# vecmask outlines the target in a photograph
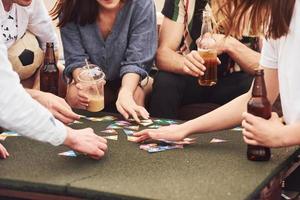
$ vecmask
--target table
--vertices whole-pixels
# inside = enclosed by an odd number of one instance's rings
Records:
[[[21,137],[8,138],[3,142],[11,155],[9,159],[0,161],[0,195],[30,195],[36,199],[54,199],[67,199],[87,198],[102,199],[223,199],[252,199],[257,197],[262,189],[273,179],[289,168],[297,157],[299,151],[296,147],[271,150],[273,154],[270,162],[251,162],[246,159],[246,145],[242,142],[241,132],[229,130],[199,135],[196,144],[191,145],[184,148],[152,154],[139,150],[138,144],[128,142],[122,130],[118,130],[119,134],[119,141],[109,141],[109,150],[106,156],[100,161],[96,161],[84,156],[74,158],[57,156],[58,153],[69,150],[65,147],[54,147]],[[92,126],[97,134],[112,122],[96,122],[84,121],[84,124],[74,124],[73,128]],[[212,138],[229,140],[225,143],[209,144]]]

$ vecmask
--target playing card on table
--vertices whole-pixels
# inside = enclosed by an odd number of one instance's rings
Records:
[[[117,135],[118,133],[116,130],[112,129],[107,129],[100,132],[104,133],[111,134]]]
[[[115,117],[111,116],[105,116],[103,117],[85,117],[85,119],[95,122],[108,121],[112,121],[116,119]]]
[[[114,124],[109,125],[106,129],[121,129],[123,128],[119,126]]]
[[[127,140],[131,142],[135,142],[136,141],[138,137],[132,136],[127,136]]]
[[[157,129],[163,126],[155,124],[154,124],[150,126],[148,126],[148,128],[153,129]]]
[[[135,132],[131,130],[123,129],[123,130],[127,136],[133,136],[133,135]]]
[[[2,136],[0,133],[0,140],[3,141],[8,137],[6,136]]]
[[[70,124],[83,124],[83,122],[75,120],[73,123]]]
[[[230,130],[237,131],[243,131],[243,128],[241,127],[236,127]]]
[[[216,138],[214,138],[209,142],[212,143],[220,143],[227,142],[227,140],[220,139]]]
[[[114,140],[117,141],[118,139],[118,135],[114,135],[110,136],[104,136],[103,138],[110,140]]]
[[[8,137],[12,137],[21,136],[19,134],[13,131],[4,131],[6,132],[2,132],[1,135],[2,137],[6,137],[4,136]]]
[[[154,123],[153,122],[151,119],[146,119],[148,120],[141,120],[139,124],[143,125],[144,126],[148,126]]]
[[[138,131],[139,130],[139,126],[138,125],[136,126],[127,126],[126,129],[129,129],[134,131]]]
[[[180,141],[172,141],[161,139],[157,140],[159,141],[170,144],[184,145],[193,144],[196,142],[196,138],[186,138]]]
[[[70,151],[63,152],[58,154],[58,155],[62,156],[73,157],[77,157],[77,153],[72,150],[68,150]]]
[[[148,151],[150,153],[152,153],[164,151],[174,149],[178,149],[178,148],[182,149],[183,147],[183,145],[160,145],[153,143],[151,144],[144,144],[140,145],[140,149]]]
[[[124,121],[118,121],[114,122],[115,125],[120,126],[129,126],[132,124],[130,122]]]

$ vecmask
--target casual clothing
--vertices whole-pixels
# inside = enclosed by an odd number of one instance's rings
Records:
[[[296,0],[295,8],[288,35],[280,38],[276,40],[271,39],[267,40],[264,40],[261,59],[261,65],[264,67],[278,70],[278,75],[282,108],[285,121],[288,124],[299,122],[300,118],[300,81],[299,77],[300,73],[299,60],[300,45],[300,29],[299,25],[300,21],[300,0]]]
[[[64,73],[66,77],[71,78],[72,72],[75,68],[84,67],[86,58],[92,63],[100,66],[105,73],[108,81],[110,81],[118,79],[127,73],[138,73],[142,79],[146,77],[153,63],[157,45],[155,41],[157,41],[155,6],[153,1],[145,0],[132,0],[130,1],[126,1],[124,6],[118,14],[114,25],[112,31],[105,41],[96,22],[87,25],[81,26],[79,24],[69,23],[63,27],[61,29],[62,40],[64,48],[64,54],[66,63],[66,67]]]
[[[11,9],[10,11],[6,13],[5,20],[1,23],[2,35],[2,36],[7,47],[9,47],[13,45],[17,39],[18,35],[18,33],[17,26],[18,28],[17,21],[16,4],[13,4]]]
[[[217,85],[210,87],[204,87],[199,85],[196,78],[180,75],[176,75],[172,73],[159,71],[154,80],[153,90],[150,102],[150,114],[156,117],[177,118],[180,107],[187,104],[200,103],[216,103],[221,105],[226,103],[249,90],[252,80],[252,76],[240,70],[236,63],[226,54],[219,55],[219,57],[221,64],[218,68],[218,81]],[[209,7],[206,0],[166,0],[162,12],[164,16],[178,23],[184,23],[186,28],[184,32],[182,42],[178,50],[182,53],[185,54],[197,49],[196,45],[196,41],[199,37],[201,32],[202,18],[203,10],[209,9]],[[256,38],[244,37],[241,42],[245,43],[250,47],[255,48]]]
[[[25,7],[20,6],[14,3],[10,11],[6,12],[4,9],[2,1],[0,1],[0,23],[2,31],[3,32],[0,36],[5,43],[8,49],[8,53],[10,62],[13,66],[14,71],[16,71],[19,75],[22,80],[26,79],[32,76],[40,65],[42,64],[43,56],[43,51],[36,47],[37,41],[33,36],[31,37],[32,34],[38,39],[41,48],[44,50],[46,49],[46,42],[53,42],[57,51],[58,47],[58,39],[48,12],[43,3],[43,1],[37,0],[32,0],[32,2],[29,6]],[[25,67],[20,61],[19,54],[24,49],[28,49],[34,52],[34,64],[27,64]],[[27,60],[31,63],[32,59],[31,55],[25,52],[22,56],[23,60]],[[26,34],[26,32],[31,32],[33,34],[28,33]]]
[[[56,48],[58,45],[58,39],[56,33],[52,24],[52,21],[45,6],[41,0],[32,0],[32,2],[29,6],[25,7],[20,6],[14,3],[16,9],[17,29],[17,40],[21,38],[28,30],[35,35],[38,39],[41,45],[42,49],[46,50],[46,42],[54,42]],[[5,16],[7,16],[7,12],[4,9],[2,1],[0,1],[0,13],[1,25],[3,25],[7,19]],[[8,48],[11,46],[7,46]]]
[[[0,39],[0,92],[0,126],[5,128],[11,130],[15,131],[24,136],[44,142],[48,142],[54,145],[59,145],[63,143],[67,135],[66,129],[63,124],[54,118],[51,113],[42,106],[37,102],[33,100],[27,92],[26,93],[21,84],[17,74],[13,72],[12,67],[9,62],[7,58],[7,52],[5,44]]]

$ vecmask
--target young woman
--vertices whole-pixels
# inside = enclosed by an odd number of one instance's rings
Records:
[[[66,65],[64,73],[69,80],[69,85],[67,95],[67,101],[74,107],[87,107],[89,99],[81,93],[80,84],[77,83],[77,79],[80,72],[85,64],[85,59],[88,59],[90,63],[100,66],[106,75],[105,96],[106,108],[110,108],[115,102],[117,110],[126,118],[132,117],[139,122],[139,115],[146,119],[150,116],[143,106],[145,96],[150,90],[150,82],[148,78],[148,72],[152,66],[157,44],[155,9],[153,1],[145,0],[91,0],[87,1],[75,0],[69,0],[67,1],[59,1],[53,11],[53,15],[60,18],[60,25]],[[140,84],[142,79],[146,79],[146,84]]]
[[[300,145],[300,78],[299,80],[300,68],[298,62],[300,47],[300,29],[297,25],[300,21],[300,0],[272,0],[266,1],[256,0],[250,1],[242,0],[238,1],[222,0],[225,3],[221,10],[228,18],[225,29],[228,34],[241,35],[241,25],[249,25],[249,23],[254,34],[262,30],[266,35],[263,46],[260,64],[264,68],[267,91],[269,100],[273,103],[280,92],[284,118],[286,125],[284,125],[277,115],[273,113],[271,118],[268,120],[245,113],[248,100],[251,96],[251,91],[237,98],[220,108],[212,112],[178,126],[165,127],[157,130],[145,130],[135,135],[139,137],[138,142],[149,138],[175,140],[180,140],[193,133],[208,132],[232,127],[242,122],[244,139],[248,144],[272,147],[276,147],[296,145]],[[250,22],[247,24],[241,22],[246,11],[250,11]],[[233,12],[232,8],[237,8]]]

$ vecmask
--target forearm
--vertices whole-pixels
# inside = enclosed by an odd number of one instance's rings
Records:
[[[260,54],[260,53],[253,50],[248,47],[236,39],[232,37],[228,37],[227,39],[226,37],[225,48],[225,52],[245,71],[249,73],[254,74],[254,70],[259,66]]]
[[[158,69],[161,70],[178,74],[185,74],[183,70],[184,62],[184,56],[171,49],[167,48],[159,48],[157,52],[156,59],[156,64]]]
[[[283,146],[287,146],[300,145],[300,123],[298,122],[293,124],[284,126],[282,130],[278,130],[278,131],[282,131],[281,136],[282,134],[282,140],[284,141]]]
[[[241,124],[242,118],[242,113],[245,112],[247,107],[247,103],[250,98],[250,94],[249,92],[235,99],[223,106],[209,113],[187,122],[183,124],[185,130],[186,129],[188,133],[188,135],[195,133],[203,133],[221,130],[231,128],[237,125]]]
[[[138,74],[134,73],[126,73],[122,78],[121,90],[125,90],[131,94],[133,95],[138,85],[140,80],[140,76]]]
[[[33,99],[37,100],[40,96],[42,93],[41,91],[32,89],[25,89],[26,91]]]

